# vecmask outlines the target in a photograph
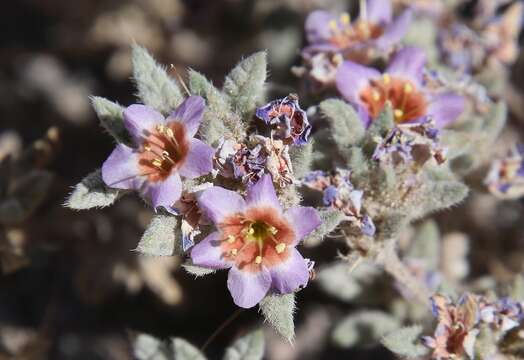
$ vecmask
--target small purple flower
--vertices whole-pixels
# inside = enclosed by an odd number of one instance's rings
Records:
[[[499,330],[503,332],[506,332],[520,325],[520,324],[524,319],[524,311],[522,303],[513,300],[508,298],[503,298],[492,303],[486,302],[481,306],[480,315],[482,321],[491,325],[495,330]]]
[[[502,159],[495,160],[487,177],[485,183],[490,191],[497,197],[505,199],[515,199],[524,196],[524,145],[519,144],[512,149],[508,156]]]
[[[362,202],[363,192],[354,188],[350,180],[351,172],[348,170],[338,169],[330,175],[320,171],[315,171],[308,174],[302,179],[302,183],[308,187],[322,192],[324,205],[340,210],[347,216],[346,220],[359,229],[363,235],[373,236],[376,230],[372,219],[366,214],[362,214]]]
[[[199,127],[205,106],[204,100],[197,96],[190,96],[174,111],[166,118],[161,114],[148,106],[135,104],[130,106],[124,110],[124,125],[132,137],[133,147],[119,143],[102,167],[102,177],[107,186],[120,189],[133,189],[139,191],[141,195],[150,200],[154,208],[162,206],[169,210],[174,203],[180,198],[182,191],[181,176],[186,178],[191,179],[210,173],[213,167],[212,160],[214,150],[208,145],[194,137]]]
[[[390,0],[366,0],[360,11],[359,18],[352,22],[349,15],[345,13],[339,16],[323,10],[314,11],[308,17],[305,24],[306,35],[310,45],[304,49],[304,56],[307,57],[320,52],[340,53],[344,59],[350,59],[358,62],[367,63],[378,55],[387,54],[394,46],[398,44],[405,34],[411,21],[412,15],[410,10],[404,11],[401,15],[394,19],[392,13],[392,5]]]
[[[273,138],[281,140],[286,144],[290,144],[301,145],[306,144],[311,130],[311,126],[308,121],[306,112],[300,108],[297,96],[292,94],[282,99],[275,100],[256,110],[256,116],[267,124],[273,127],[272,132]]]
[[[229,269],[227,285],[236,305],[245,308],[250,308],[256,305],[269,293],[284,294],[291,293],[306,285],[309,279],[309,264],[295,248],[301,240],[321,224],[321,220],[316,210],[310,207],[292,207],[286,211],[282,209],[273,186],[271,176],[265,175],[255,184],[248,188],[247,195],[245,199],[235,192],[218,187],[214,187],[205,191],[198,201],[200,209],[208,216],[218,229],[192,248],[191,257],[195,265],[213,269]]]
[[[429,118],[419,123],[409,123],[397,125],[386,137],[382,142],[378,144],[372,157],[376,161],[391,164],[395,166],[402,164],[416,163],[419,167],[423,165],[432,158],[440,165],[445,162],[445,151],[440,145],[439,130],[435,128],[433,123]]]
[[[395,123],[419,122],[428,117],[433,119],[438,128],[442,128],[456,120],[463,112],[465,105],[465,99],[461,96],[450,93],[434,94],[426,90],[423,79],[426,60],[424,52],[418,48],[406,47],[397,53],[383,74],[373,68],[366,67],[350,61],[345,61],[339,68],[336,81],[338,90],[346,100],[350,101],[358,109],[365,126],[369,126],[371,122],[379,116],[388,102],[393,106]]]

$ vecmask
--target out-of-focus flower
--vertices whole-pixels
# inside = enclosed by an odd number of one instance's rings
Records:
[[[122,189],[133,189],[139,191],[141,195],[150,200],[154,208],[162,206],[169,210],[182,194],[182,187],[181,176],[191,179],[210,173],[213,167],[212,159],[214,151],[210,146],[197,139],[193,138],[199,127],[205,105],[203,98],[196,96],[191,96],[184,101],[167,119],[157,111],[145,105],[130,105],[124,112],[124,124],[131,136],[134,147],[130,147],[124,144],[119,144],[104,163],[102,169],[102,176],[104,181],[109,187]]]
[[[283,140],[275,140],[260,136],[253,137],[254,143],[251,148],[245,144],[240,144],[230,140],[222,141],[215,156],[215,161],[219,174],[227,178],[232,178],[241,179],[244,184],[252,184],[256,182],[265,174],[270,173],[274,180],[281,188],[293,182],[293,172],[291,160],[289,156],[289,146],[284,144]]]
[[[424,344],[433,350],[432,359],[445,360],[457,357],[457,359],[466,354],[473,359],[473,348],[479,331],[475,327],[479,320],[479,305],[477,300],[472,294],[467,294],[459,300],[457,305],[453,304],[448,298],[440,295],[432,296],[433,314],[437,318],[438,323],[433,337],[423,337]]]
[[[503,199],[515,199],[524,196],[524,145],[518,143],[511,151],[508,156],[502,159],[495,160],[492,165],[489,173],[486,178],[485,183],[492,194]]]
[[[425,15],[429,16],[433,18],[438,18],[447,10],[446,6],[445,1],[440,1],[436,2],[432,0],[392,0],[393,8],[399,10],[404,9],[408,7],[417,15]]]
[[[375,232],[375,226],[371,218],[366,214],[362,214],[362,205],[363,191],[355,189],[350,180],[351,174],[351,170],[338,169],[329,175],[322,171],[315,171],[308,174],[302,181],[303,184],[312,189],[323,192],[323,201],[324,205],[340,210],[347,216],[347,220],[353,225],[359,228],[364,235],[373,236]]]
[[[306,144],[311,130],[311,126],[308,121],[306,112],[300,108],[297,95],[292,94],[284,98],[272,101],[264,106],[257,109],[256,116],[272,127],[272,138],[281,140],[287,145],[291,144],[300,145]]]
[[[361,116],[363,123],[367,126],[379,116],[388,101],[392,105],[396,123],[419,122],[429,117],[433,119],[437,127],[441,128],[457,119],[464,109],[465,103],[463,97],[452,93],[445,93],[434,96],[426,91],[423,80],[424,69],[426,62],[426,58],[422,50],[412,47],[406,47],[397,53],[383,75],[374,69],[346,60],[339,68],[336,81],[339,92],[349,101],[357,107]]]
[[[518,37],[522,24],[524,12],[524,4],[516,2],[499,15],[492,9],[487,11],[490,16],[476,17],[472,28],[460,23],[455,23],[443,29],[439,34],[439,46],[444,62],[456,69],[466,72],[470,71],[478,72],[491,63],[506,65],[510,65],[516,60],[519,50]],[[483,8],[480,4],[477,8]]]
[[[361,2],[359,18],[352,22],[349,14],[345,13],[339,16],[322,10],[315,11],[308,16],[305,25],[306,35],[310,45],[304,49],[304,54],[314,54],[319,52],[340,53],[344,59],[349,59],[359,62],[367,63],[378,55],[386,54],[404,37],[411,20],[411,11],[407,10],[393,20],[391,1],[387,0],[367,0]]]
[[[320,225],[321,221],[316,209],[308,207],[293,207],[284,212],[280,204],[273,186],[271,176],[265,174],[258,182],[249,188],[245,200],[236,192],[217,187],[206,190],[198,200],[199,207],[216,226],[218,229],[192,248],[191,257],[194,264],[213,269],[230,269],[227,284],[236,305],[245,308],[253,307],[262,300],[264,296],[270,292],[281,294],[291,293],[307,284],[309,277],[308,263],[295,248],[303,238]]]
[[[420,166],[424,165],[427,161],[433,158],[438,164],[442,164],[445,160],[445,149],[440,146],[439,137],[439,130],[435,128],[431,119],[427,119],[419,123],[409,124],[411,123],[397,125],[376,148],[373,155],[373,160],[394,165],[410,163],[414,163]]]
[[[519,326],[524,318],[524,311],[522,303],[513,300],[508,298],[504,298],[491,303],[486,302],[481,306],[480,315],[482,321],[492,325],[497,330],[505,332]]]
[[[344,59],[366,64],[377,58],[388,57],[391,52],[408,30],[412,15],[409,9],[393,20],[392,6],[389,0],[366,0],[361,2],[360,14],[356,20],[352,21],[349,14],[345,13],[338,15],[322,10],[318,10],[311,13],[306,20],[305,26],[306,34],[309,44],[302,52],[304,66],[294,69],[297,75],[312,80],[315,89],[334,85],[336,80],[336,72]]]
[[[191,192],[184,192],[178,201],[173,205],[173,209],[182,217],[181,220],[182,245],[183,251],[186,251],[194,245],[195,237],[201,233],[200,229],[200,225],[205,225],[210,223],[203,215],[198,207],[197,199],[203,192],[205,190],[213,186],[211,183],[205,183],[193,188]]]

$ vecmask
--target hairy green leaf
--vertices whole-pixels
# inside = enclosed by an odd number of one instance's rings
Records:
[[[263,98],[264,86],[267,74],[267,56],[266,52],[258,52],[241,61],[229,74],[225,80],[223,90],[228,97],[234,111],[243,116],[254,112],[258,102]]]
[[[262,360],[264,353],[264,335],[262,330],[257,330],[246,335],[242,337],[235,341],[231,347],[227,348],[223,360]]]
[[[323,239],[333,231],[334,231],[341,222],[345,220],[345,216],[342,212],[338,210],[327,209],[319,211],[319,214],[322,221],[321,225],[316,229],[309,235],[304,239],[304,244],[308,246],[313,246],[317,245],[322,242]]]
[[[429,349],[420,344],[419,339],[422,332],[422,326],[418,325],[414,325],[414,326],[397,329],[388,333],[387,335],[383,337],[381,341],[384,346],[394,353],[401,356],[409,358],[416,358],[429,354]]]
[[[145,334],[139,334],[135,339],[133,345],[133,349],[134,355],[137,360],[172,360],[173,358],[170,350],[168,346],[163,342],[149,335]]]
[[[365,129],[359,116],[352,106],[341,100],[337,99],[329,99],[320,103],[320,110],[330,123],[332,130],[332,136],[336,144],[341,148],[348,147],[360,143],[364,137],[365,133]]]
[[[93,107],[98,117],[103,128],[119,143],[129,143],[129,135],[123,121],[123,112],[124,108],[118,104],[101,97],[93,96],[90,98]]]
[[[179,225],[176,217],[169,215],[156,215],[152,220],[142,237],[136,249],[135,250],[145,255],[158,256],[171,256],[175,254],[182,254],[180,243]]]
[[[174,360],[206,360],[206,357],[195,347],[187,341],[183,339],[179,338],[172,339],[172,344],[174,352]]]
[[[100,169],[99,169],[85,177],[80,183],[76,185],[73,191],[66,201],[65,206],[77,210],[82,210],[94,208],[101,208],[109,206],[115,202],[119,195],[120,191],[117,189],[110,188],[103,182]]]
[[[177,106],[181,104],[184,98],[177,84],[168,75],[164,68],[157,63],[145,48],[137,45],[133,45],[132,50],[133,77],[137,87],[139,98],[147,105],[165,114],[167,114],[174,110]]]
[[[282,337],[291,343],[293,340],[295,335],[293,318],[295,309],[295,293],[282,295],[271,294],[267,296],[260,302],[259,307],[265,319]]]

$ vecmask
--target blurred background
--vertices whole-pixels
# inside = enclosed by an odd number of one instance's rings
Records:
[[[224,76],[241,57],[261,49],[269,50],[271,90],[284,94],[297,90],[300,82],[290,73],[290,66],[300,64],[299,50],[304,45],[303,22],[309,11],[322,7],[345,9],[349,2],[337,0],[78,0],[19,0],[5,4],[0,15],[0,158],[17,157],[24,159],[22,168],[9,173],[9,182],[22,178],[29,166],[41,183],[41,198],[29,217],[0,224],[0,359],[133,359],[132,336],[142,331],[161,338],[182,337],[199,347],[236,309],[226,288],[226,271],[196,280],[179,267],[180,258],[142,258],[133,251],[152,215],[137,197],[126,196],[109,209],[74,212],[62,206],[72,187],[104,162],[113,147],[112,138],[104,134],[90,105],[89,95],[95,94],[128,105],[134,102],[129,45],[134,42],[144,46],[162,63],[174,65],[183,78],[188,67],[199,70],[220,86]],[[488,274],[501,279],[524,270],[524,207],[522,201],[500,202],[483,189],[479,181],[485,174],[485,167],[468,179],[476,191],[463,206],[438,216],[442,233],[459,232],[473,243],[466,252],[469,276],[476,279]],[[393,359],[387,350],[377,347],[339,348],[330,341],[329,333],[335,319],[356,306],[330,296],[314,285],[300,291],[296,345],[292,347],[282,341],[270,330],[266,331],[267,359]],[[524,83],[523,60],[521,55],[512,75],[514,88],[507,92],[513,115],[504,137],[513,140],[521,138],[524,124],[524,105],[518,87]],[[261,323],[256,310],[245,311],[216,338],[206,350],[211,358],[220,358],[226,345],[239,334]],[[332,261],[344,247],[333,242],[325,242],[322,246],[305,250],[305,255],[316,260],[318,265]],[[37,190],[20,186],[18,191],[23,195]],[[5,177],[7,170],[0,166],[0,177]],[[387,306],[379,302],[373,306],[379,309]]]

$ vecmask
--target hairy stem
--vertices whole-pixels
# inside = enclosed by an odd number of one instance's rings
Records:
[[[417,279],[400,259],[395,248],[396,241],[391,240],[387,242],[382,254],[378,258],[379,263],[383,265],[384,269],[402,286],[408,289],[416,300],[426,306],[430,308],[430,302],[431,292],[427,287],[427,286]],[[414,299],[406,299],[410,301]]]

